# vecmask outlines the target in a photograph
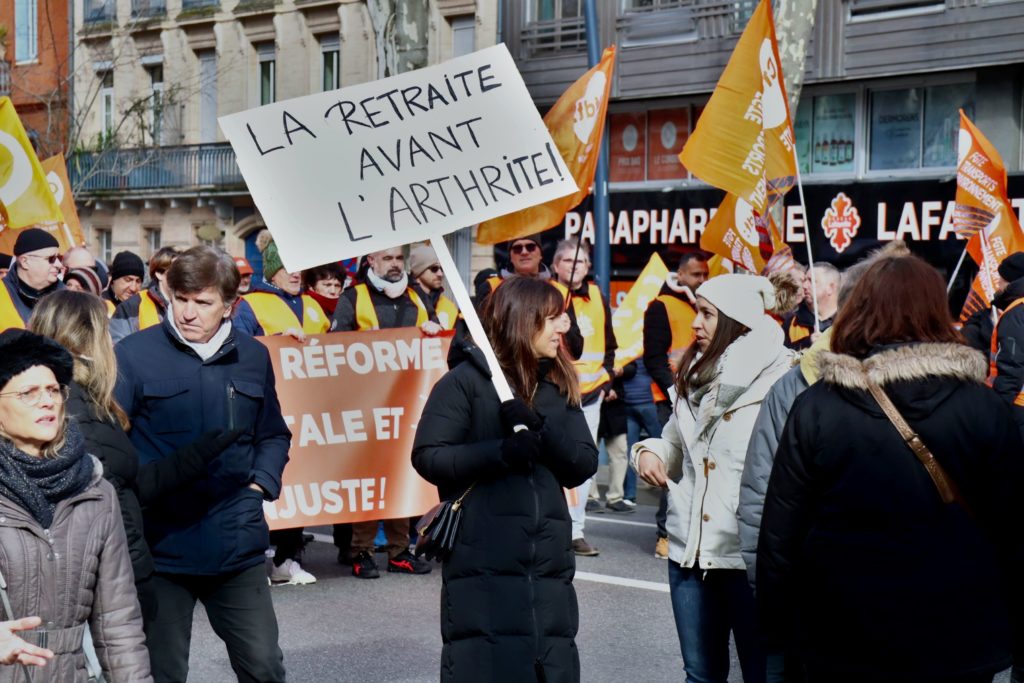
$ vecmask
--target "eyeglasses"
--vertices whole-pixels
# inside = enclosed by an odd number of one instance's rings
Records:
[[[426,269],[428,270],[432,273],[436,274],[442,271],[442,267],[439,265],[435,264],[435,265],[430,266]]]
[[[48,257],[34,254],[25,254],[26,257],[42,259],[47,261],[50,265],[54,265],[62,260],[60,254],[55,254]]]
[[[532,253],[539,248],[537,244],[533,242],[529,242],[524,244],[513,244],[511,247],[511,252],[515,254]]]
[[[0,397],[13,396],[17,398],[26,405],[32,407],[37,406],[42,399],[44,394],[56,403],[63,403],[67,401],[69,394],[69,387],[65,385],[55,385],[46,387],[33,387],[17,392],[0,393]]]

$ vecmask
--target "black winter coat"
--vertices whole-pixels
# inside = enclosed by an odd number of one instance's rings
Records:
[[[68,415],[76,421],[84,437],[86,450],[103,463],[103,477],[112,484],[117,495],[124,524],[135,579],[136,583],[150,576],[154,570],[153,558],[144,536],[143,506],[195,480],[204,472],[207,462],[200,452],[190,447],[183,448],[167,459],[139,466],[137,453],[127,434],[116,421],[101,416],[97,406],[77,383],[71,382],[67,409]]]
[[[504,432],[499,415],[499,401],[481,353],[473,348],[469,360],[460,363],[434,386],[418,425],[412,459],[417,472],[437,486],[442,499],[453,499],[477,482],[466,499],[463,520],[455,548],[442,570],[441,631],[443,643],[440,680],[446,683],[507,682],[575,683],[580,680],[579,658],[574,640],[578,627],[578,608],[572,582],[576,564],[571,548],[571,524],[563,489],[575,487],[592,477],[598,466],[597,452],[580,408],[569,406],[554,384],[542,380],[534,398],[534,410],[544,418],[542,459],[528,474],[508,472],[500,456]]]
[[[1007,311],[1011,304],[1018,299],[1024,298],[1024,277],[1010,283],[995,299],[994,306],[1004,312],[1000,317],[997,328],[997,352],[995,358],[997,373],[993,381],[993,388],[1010,406],[1019,427],[1024,434],[1024,407],[1016,405],[1015,401],[1020,393],[1024,392],[1024,306],[1019,306]]]
[[[1024,446],[1006,405],[983,384],[987,364],[979,352],[957,344],[910,344],[884,348],[863,361],[829,352],[821,357],[822,380],[797,397],[782,436],[766,494],[757,559],[757,594],[766,634],[777,639],[783,635],[802,653],[814,681],[930,682],[993,673],[1011,665],[1011,653],[1024,654],[1018,627],[1024,625],[1021,579],[1024,562],[1020,493],[1024,488]],[[868,376],[882,385],[898,409],[962,491],[977,518],[956,503],[944,504],[929,476],[866,389]]]

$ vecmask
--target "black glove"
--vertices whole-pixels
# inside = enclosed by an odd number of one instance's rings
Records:
[[[228,431],[214,430],[207,431],[194,442],[183,449],[192,449],[206,462],[210,462],[236,441],[242,435],[248,430],[237,429]]]
[[[539,431],[543,424],[542,420],[525,402],[520,399],[512,399],[502,403],[500,407],[499,412],[504,430],[506,434],[511,434],[514,428],[518,425],[522,425],[533,431]]]
[[[503,440],[501,448],[501,456],[504,463],[510,470],[518,472],[528,471],[539,458],[541,446],[541,437],[537,432],[526,430],[521,430],[510,435]]]

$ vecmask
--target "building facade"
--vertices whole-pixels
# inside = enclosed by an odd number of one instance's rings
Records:
[[[75,35],[84,65],[76,71],[75,105],[83,120],[81,139],[89,142],[69,165],[84,230],[97,256],[107,260],[124,248],[147,257],[162,245],[219,244],[235,255],[245,255],[259,271],[261,262],[254,238],[264,225],[236,166],[234,154],[216,123],[218,117],[272,102],[374,80],[399,70],[435,63],[495,44],[498,18],[494,4],[469,0],[432,0],[421,3],[380,0],[76,0]],[[471,235],[464,231],[450,237],[453,249],[467,275],[471,269]]]
[[[66,151],[71,113],[68,107],[72,85],[73,60],[69,32],[69,0],[14,0],[0,3],[0,95],[10,97],[41,160]]]
[[[962,108],[1000,151],[1010,174],[1011,200],[1024,216],[1024,153],[1022,149],[1022,87],[1024,83],[1024,3],[1020,0],[818,0],[807,56],[804,85],[794,119],[807,211],[804,215],[796,189],[787,195],[783,229],[797,256],[806,259],[803,242],[806,231],[818,257],[846,266],[882,242],[900,237],[942,269],[951,270],[964,248],[951,229],[957,158],[958,110]],[[619,0],[597,3],[601,43],[619,46],[609,114],[611,229],[613,279],[632,279],[654,251],[667,255],[697,246],[704,225],[723,196],[692,177],[677,159],[721,73],[755,3],[714,0]],[[539,107],[546,108],[587,68],[582,0],[523,0],[503,3],[502,32]],[[593,216],[588,202],[569,214],[556,233],[593,235]]]

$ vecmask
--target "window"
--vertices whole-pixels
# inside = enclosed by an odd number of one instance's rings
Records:
[[[473,16],[466,16],[453,18],[451,22],[452,36],[452,57],[458,57],[472,53],[475,49],[475,20]]]
[[[218,129],[217,124],[217,62],[215,50],[207,50],[198,53],[200,72],[200,91],[199,95],[200,113],[200,143],[211,143],[216,142]]]
[[[110,138],[113,134],[115,129],[114,96],[114,78],[112,69],[100,73],[101,83],[100,94],[101,118],[101,125],[104,138]]]
[[[340,42],[337,36],[324,37],[320,40],[321,54],[321,86],[323,92],[334,90],[340,88]]]
[[[151,85],[151,103],[149,113],[149,126],[151,138],[153,144],[160,144],[164,103],[164,90],[163,69],[162,64],[157,64],[146,68],[149,74]]]
[[[533,0],[529,8],[529,20],[522,33],[522,42],[529,56],[565,51],[577,51],[585,49],[585,27],[583,15],[583,0]]]
[[[31,62],[38,59],[38,25],[37,0],[15,0],[15,56],[16,62]]]
[[[146,246],[147,258],[152,257],[161,247],[161,228],[145,228],[144,233]]]
[[[801,173],[823,173],[836,172],[853,173],[855,169],[856,131],[856,119],[857,97],[853,92],[801,98],[794,122],[794,130]]]
[[[94,236],[96,251],[100,260],[109,264],[112,260],[113,256],[112,245],[112,234],[110,228],[94,228]]]
[[[609,114],[609,180],[614,183],[626,183],[650,181],[661,182],[689,179],[688,171],[681,163],[678,157],[692,130],[692,123],[700,116],[701,108],[697,106],[684,105],[675,108],[653,109],[647,111],[617,112]]]
[[[974,84],[954,84],[881,91],[871,93],[870,136],[870,170],[902,170],[955,166],[959,123],[957,110],[962,107],[970,114],[973,110]]]
[[[275,43],[263,43],[256,46],[259,64],[259,85],[260,105],[272,104],[276,99],[276,84],[275,80],[276,52]]]

